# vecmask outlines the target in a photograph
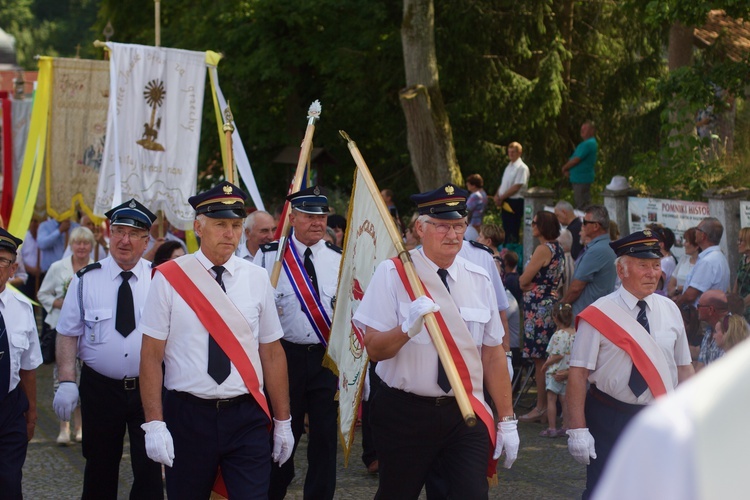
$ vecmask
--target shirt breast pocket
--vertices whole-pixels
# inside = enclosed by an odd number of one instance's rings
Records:
[[[280,318],[286,314],[289,315],[293,315],[295,310],[299,310],[301,307],[293,291],[291,290],[278,290],[274,292],[274,297],[277,308],[277,312]]]
[[[249,325],[252,331],[254,338],[257,338],[258,336],[260,310],[259,303],[247,303],[237,307],[246,320]]]
[[[468,328],[476,345],[478,346],[482,345],[486,324],[490,321],[491,315],[490,311],[486,309],[465,307],[461,307],[460,312],[461,316]]]
[[[107,320],[111,320],[113,315],[113,309],[99,309],[95,310],[84,311],[84,323],[85,324],[84,333],[87,342],[91,344],[97,344],[105,342],[107,338],[107,331],[105,328],[108,323]]]
[[[29,338],[30,332],[26,330],[23,330],[19,332],[8,333],[9,337],[9,341],[13,348],[11,351],[12,354],[11,361],[13,371],[17,371],[20,367],[21,360],[23,353],[30,347]]]

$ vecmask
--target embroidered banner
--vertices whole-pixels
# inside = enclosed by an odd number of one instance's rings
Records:
[[[194,212],[186,200],[195,193],[206,70],[205,53],[175,49],[110,43],[110,98],[103,163],[97,190],[95,212],[101,214],[130,197],[135,197],[153,211],[163,210],[168,220],[183,229],[191,228]]]
[[[365,377],[368,360],[364,347],[363,334],[352,322],[352,318],[370,282],[375,269],[380,262],[397,254],[396,248],[389,237],[385,224],[380,216],[371,193],[368,189],[362,173],[358,168],[349,207],[346,237],[337,293],[337,299],[327,353],[338,369],[339,381],[339,421],[341,437],[347,462],[354,435],[354,430]]]
[[[93,215],[94,203],[104,148],[109,97],[109,61],[55,58],[53,64],[52,95],[50,105],[48,129],[48,142],[49,146],[46,165],[45,188],[48,213],[58,219],[73,216],[77,203],[89,216]]]

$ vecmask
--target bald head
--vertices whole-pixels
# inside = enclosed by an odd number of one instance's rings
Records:
[[[725,293],[719,290],[712,289],[705,292],[699,298],[698,303],[699,319],[708,323],[712,326],[727,314],[727,297]]]
[[[254,256],[262,244],[270,243],[273,239],[276,228],[276,224],[274,218],[267,212],[258,210],[249,214],[244,223],[247,249]]]

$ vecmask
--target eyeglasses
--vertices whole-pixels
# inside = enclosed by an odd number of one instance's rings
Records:
[[[695,227],[695,230],[698,232],[704,233],[705,235],[705,231],[700,227]]]
[[[433,223],[435,222],[425,220],[424,222],[434,226],[437,233],[442,234],[447,234],[451,228],[458,234],[462,234],[466,231],[467,227],[466,223],[451,224],[445,223]]]
[[[148,233],[145,233],[133,231],[127,231],[119,227],[114,227],[111,231],[113,237],[120,239],[125,239],[126,235],[129,240],[133,241],[141,239],[144,239],[148,237]]]
[[[8,259],[4,258],[0,258],[0,268],[7,268],[11,266],[14,262],[13,260]]]
[[[714,306],[703,304],[698,304],[697,303],[696,308],[709,308]]]
[[[599,224],[599,222],[597,221],[583,219],[585,220],[582,221],[583,225],[594,224]]]

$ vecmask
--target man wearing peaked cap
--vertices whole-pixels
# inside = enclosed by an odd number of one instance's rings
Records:
[[[505,451],[505,467],[509,468],[515,460],[519,445],[517,422],[512,406],[510,378],[502,345],[504,331],[499,317],[497,300],[488,272],[459,255],[467,226],[465,209],[468,192],[451,183],[437,189],[411,196],[420,214],[414,228],[421,238],[422,247],[410,252],[416,271],[430,296],[410,298],[408,283],[402,281],[401,261],[386,260],[378,266],[353,319],[365,333],[365,345],[371,360],[378,362],[376,372],[383,382],[371,401],[371,423],[379,461],[379,487],[376,498],[417,498],[428,480],[432,483],[436,471],[441,471],[445,484],[436,485],[449,498],[488,498],[487,473],[494,473],[495,460]],[[444,320],[443,336],[456,346],[451,351],[461,381],[472,403],[478,422],[473,428],[466,425],[431,337],[424,325],[424,316],[439,311]],[[484,389],[491,395],[500,417],[497,425],[484,398]]]
[[[147,243],[149,230],[156,216],[138,201],[131,199],[105,213],[111,224],[110,252],[109,256],[78,271],[71,282],[62,306],[57,326],[58,335],[56,353],[60,384],[52,403],[60,420],[69,420],[80,396],[83,428],[82,454],[86,460],[82,499],[116,498],[119,484],[119,466],[123,450],[123,435],[127,428],[130,437],[131,457],[134,479],[130,494],[132,498],[163,499],[163,487],[160,466],[149,460],[146,453],[143,429],[144,417],[139,390],[141,331],[136,328],[151,284],[151,264],[142,257]],[[76,384],[76,358],[83,362],[80,379],[80,391]]]
[[[633,416],[656,398],[672,390],[694,373],[680,310],[671,300],[655,293],[661,274],[659,241],[651,231],[646,229],[609,243],[617,256],[615,263],[622,285],[618,290],[596,301],[581,312],[577,319],[577,331],[571,354],[567,393],[569,422],[568,447],[575,460],[587,465],[587,481],[584,499],[591,495],[604,468],[617,438]]]
[[[6,283],[15,273],[18,267],[17,258],[17,250],[22,241],[0,227],[0,353],[0,395],[0,495],[4,498],[22,498],[22,468],[25,460],[28,443],[33,437],[37,418],[36,401],[36,384],[35,369],[42,363],[42,358],[33,310],[29,302],[7,288]]]
[[[145,414],[146,448],[151,459],[166,466],[166,487],[169,498],[208,498],[220,467],[229,498],[267,498],[272,459],[283,464],[292,453],[293,441],[290,419],[286,357],[279,341],[282,335],[270,281],[264,270],[234,255],[243,230],[245,192],[228,181],[188,199],[195,210],[194,230],[201,239],[200,251],[157,266],[139,329],[145,334],[141,353],[142,393]],[[272,450],[268,429],[274,423]],[[166,392],[162,400],[162,381]],[[268,402],[273,408],[272,421]]]
[[[293,434],[297,444],[304,430],[304,414],[308,414],[309,427],[307,456],[308,468],[304,486],[304,498],[331,499],[335,493],[336,475],[336,459],[338,444],[338,408],[336,398],[338,380],[331,370],[323,365],[330,325],[335,297],[341,260],[341,249],[323,241],[326,231],[329,208],[327,196],[319,186],[314,186],[287,196],[290,205],[289,222],[292,227],[292,234],[286,249],[288,260],[276,286],[276,305],[284,334],[281,342],[286,353],[288,367]],[[279,467],[273,465],[269,495],[271,500],[284,498],[295,473],[293,452],[292,459]],[[278,244],[263,245],[253,261],[271,273]]]

